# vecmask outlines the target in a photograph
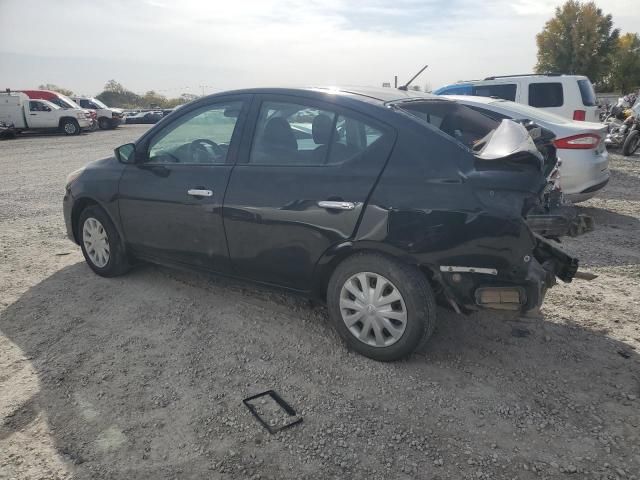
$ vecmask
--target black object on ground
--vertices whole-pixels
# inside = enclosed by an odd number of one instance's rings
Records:
[[[273,427],[266,422],[258,413],[251,401],[264,396],[270,396],[290,417],[294,417],[297,415],[294,409],[272,389],[243,399],[243,402],[247,407],[255,418],[268,430],[271,435],[277,432],[291,427],[302,422],[303,418],[299,417],[284,425],[277,427]]]

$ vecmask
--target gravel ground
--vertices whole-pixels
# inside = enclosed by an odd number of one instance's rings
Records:
[[[540,318],[522,318],[486,312],[465,317],[440,309],[437,330],[424,351],[403,362],[380,364],[347,351],[329,324],[325,309],[282,293],[197,274],[145,265],[118,279],[99,278],[84,264],[79,249],[65,238],[61,207],[65,175],[88,161],[109,154],[113,147],[139,137],[146,126],[125,126],[116,130],[73,137],[37,136],[0,143],[0,478],[33,479],[347,478],[510,479],[558,478],[639,479],[640,471],[640,155],[630,159],[611,155],[612,182],[601,196],[584,204],[583,210],[597,220],[597,231],[565,242],[565,248],[579,255],[586,269],[600,275],[595,281],[559,285],[550,292]],[[272,436],[256,422],[242,403],[244,397],[272,388],[278,391],[305,418],[302,424]]]

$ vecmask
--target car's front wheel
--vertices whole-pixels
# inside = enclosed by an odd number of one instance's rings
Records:
[[[129,269],[129,263],[123,248],[117,230],[108,216],[98,205],[92,205],[83,210],[79,217],[77,229],[79,240],[84,257],[90,268],[99,275],[106,277],[111,277],[123,274]]]
[[[109,120],[105,117],[100,117],[98,121],[98,125],[101,130],[106,130],[110,128],[111,126]]]
[[[330,315],[337,330],[349,347],[363,355],[379,361],[394,361],[409,355],[431,336],[435,325],[435,304],[432,292],[427,280],[420,270],[413,266],[404,264],[386,256],[368,253],[355,255],[347,259],[336,268],[329,282],[327,293],[327,302]]]
[[[77,121],[73,119],[65,119],[62,124],[62,128],[63,132],[67,135],[75,135],[80,134],[80,127]]]

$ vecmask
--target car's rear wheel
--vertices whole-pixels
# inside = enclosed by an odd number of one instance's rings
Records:
[[[123,274],[129,269],[129,263],[123,248],[117,230],[108,216],[99,206],[93,205],[83,210],[79,218],[77,227],[78,237],[85,260],[91,269],[100,276],[111,277]]]
[[[623,155],[628,156],[633,155],[637,151],[640,146],[640,132],[637,130],[633,130],[627,137],[623,145]]]
[[[329,282],[327,293],[327,301],[329,312],[337,330],[349,347],[365,356],[381,361],[394,361],[407,356],[430,337],[435,325],[435,304],[432,292],[427,280],[420,270],[413,266],[404,264],[380,254],[358,254],[347,259],[336,268]]]
[[[65,119],[62,124],[62,128],[63,132],[67,135],[76,135],[80,133],[80,127],[77,121],[73,119]]]

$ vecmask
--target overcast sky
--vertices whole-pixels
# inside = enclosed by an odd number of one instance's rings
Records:
[[[557,0],[371,0],[364,1],[317,0],[120,0],[98,1],[74,0],[0,0],[0,87],[18,89],[53,83],[83,94],[98,94],[108,79],[115,79],[138,94],[153,89],[170,96],[252,86],[297,85],[380,85],[398,75],[401,83],[425,64],[431,65],[417,83],[423,86],[427,82],[433,88],[462,79],[479,78],[490,75],[532,72],[536,59],[535,36],[562,2]],[[624,31],[640,31],[640,0],[596,0],[604,12],[613,14],[615,26]]]

